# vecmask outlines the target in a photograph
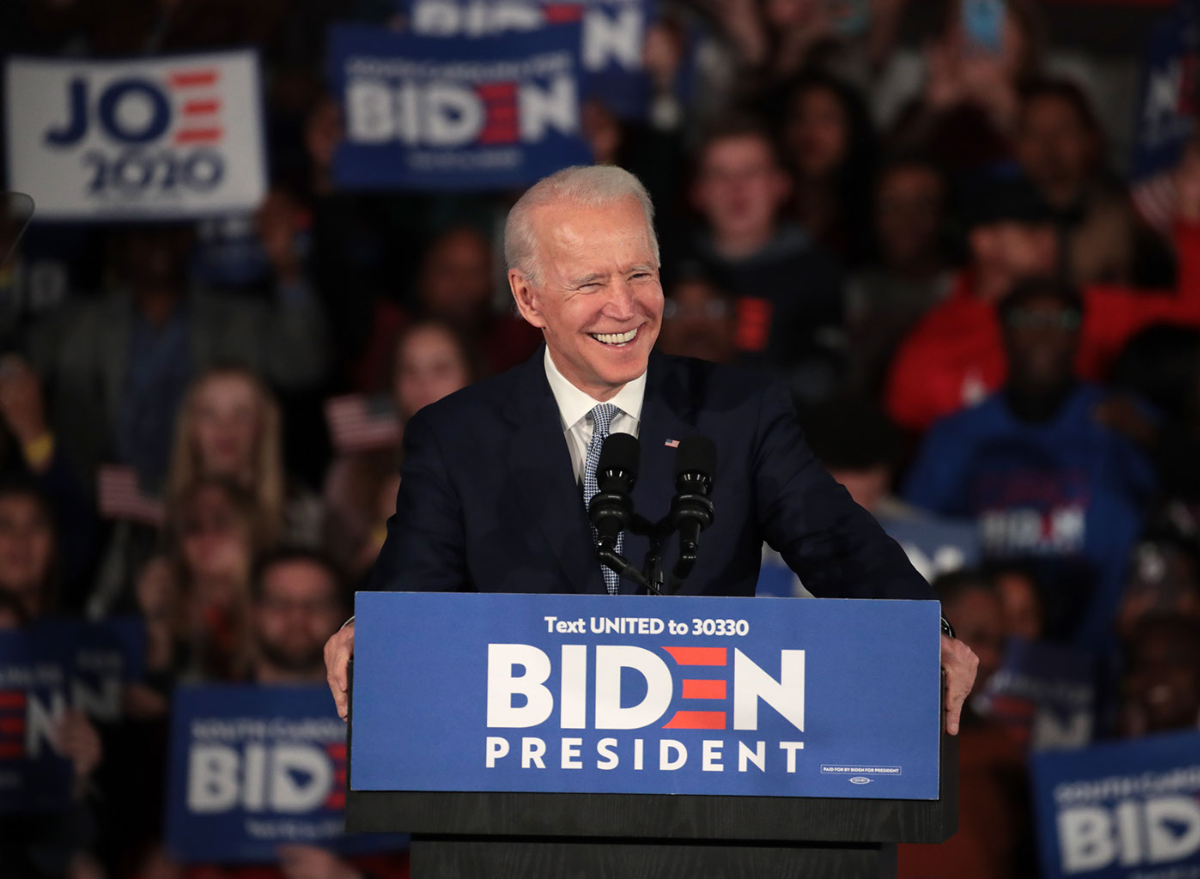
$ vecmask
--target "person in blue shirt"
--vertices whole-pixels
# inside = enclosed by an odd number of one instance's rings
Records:
[[[1000,306],[1002,329],[1010,367],[1005,386],[976,406],[938,422],[927,436],[910,473],[904,495],[909,502],[944,515],[977,519],[985,557],[1026,561],[1038,577],[1046,613],[1046,636],[1097,648],[1105,647],[1112,637],[1125,567],[1156,483],[1151,464],[1130,439],[1097,421],[1096,411],[1107,395],[1103,388],[1077,380],[1074,366],[1083,315],[1082,299],[1074,289],[1058,281],[1034,279],[1019,284]]]

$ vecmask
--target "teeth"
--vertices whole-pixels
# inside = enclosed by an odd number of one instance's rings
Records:
[[[617,345],[627,343],[631,341],[636,337],[638,331],[636,328],[625,333],[611,334],[592,334],[595,339],[604,343]]]

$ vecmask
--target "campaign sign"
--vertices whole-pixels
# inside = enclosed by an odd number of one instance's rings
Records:
[[[337,25],[330,30],[329,53],[335,94],[342,98],[346,134],[335,155],[334,170],[337,185],[348,188],[389,187],[418,190],[521,188],[566,166],[591,163],[590,151],[580,134],[578,55],[579,25],[551,26],[535,32],[479,38],[433,38],[358,25]]]
[[[67,710],[70,687],[70,645],[60,640],[45,637],[37,628],[28,628],[0,631],[0,814],[48,812],[63,810],[69,805],[74,777],[73,765],[58,751],[56,731]]]
[[[1034,756],[1033,775],[1041,857],[1045,879],[1134,879],[1187,879],[1200,875],[1200,732],[1187,732],[1098,745],[1075,751],[1047,752]]]
[[[387,834],[344,834],[346,724],[339,719],[327,686],[195,685],[178,688],[173,702],[167,816],[167,844],[174,858],[184,863],[246,863],[278,861],[277,847],[287,844],[316,845],[350,855],[404,848],[406,837]]]
[[[1096,659],[1091,653],[1066,645],[1011,638],[1007,644],[1001,667],[978,697],[982,712],[992,720],[1008,727],[1019,740],[1037,750],[1083,747],[1091,740],[1096,700]]]
[[[1152,225],[1168,233],[1173,220],[1176,195],[1172,172],[1195,130],[1200,68],[1200,18],[1195,0],[1180,0],[1170,14],[1152,28],[1147,38],[1134,136],[1131,176],[1131,192],[1137,208]]]
[[[32,195],[39,219],[86,220],[189,218],[257,208],[267,189],[257,54],[250,49],[146,59],[108,61],[11,57],[4,66],[9,186]]]
[[[745,598],[359,592],[357,598],[351,773],[353,790],[639,793],[937,799],[938,792],[939,704],[939,608],[936,602]]]
[[[63,809],[68,805],[74,769],[59,752],[53,735],[67,708],[79,709],[95,723],[113,723],[122,719],[125,684],[140,677],[144,665],[145,635],[142,621],[131,617],[118,617],[95,622],[70,618],[47,618],[19,630],[0,632],[0,811],[40,812]]]
[[[540,2],[536,0],[412,0],[406,4],[412,32],[426,36],[475,38],[513,32],[527,32],[566,22],[580,22],[582,27],[580,49],[584,78],[584,97],[600,99],[613,113],[623,118],[640,119],[645,117],[650,97],[650,83],[643,69],[642,54],[647,23],[653,20],[654,10],[650,0],[569,0],[565,2]]]

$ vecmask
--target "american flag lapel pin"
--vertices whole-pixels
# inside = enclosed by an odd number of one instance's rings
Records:
[[[678,448],[679,444],[679,440],[669,439],[664,442],[665,447],[674,448]]]

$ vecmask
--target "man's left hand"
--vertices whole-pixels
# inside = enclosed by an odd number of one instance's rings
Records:
[[[946,732],[951,735],[958,735],[962,707],[974,684],[979,660],[970,648],[962,641],[941,635],[941,666],[946,674]]]

